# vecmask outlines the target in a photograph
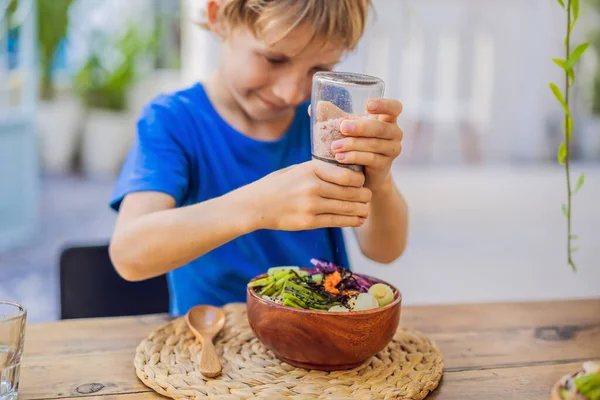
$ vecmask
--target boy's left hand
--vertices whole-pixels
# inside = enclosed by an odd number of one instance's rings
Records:
[[[342,122],[341,127],[342,132],[346,137],[332,143],[332,148],[338,162],[346,164],[356,164],[365,166],[366,181],[365,186],[375,192],[390,178],[391,168],[394,160],[401,153],[403,132],[396,122],[402,110],[402,105],[399,101],[391,99],[377,99],[369,101],[367,108],[369,114],[376,115],[377,119],[366,119],[346,120]]]

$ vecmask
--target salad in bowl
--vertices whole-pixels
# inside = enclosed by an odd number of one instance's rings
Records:
[[[248,285],[257,295],[266,300],[289,307],[318,311],[339,312],[348,312],[369,310],[384,306],[391,303],[395,297],[393,290],[389,285],[375,281],[329,262],[314,259],[310,262],[315,266],[312,270],[303,270],[296,266],[284,267],[273,267],[268,270],[266,277],[249,282]]]
[[[584,363],[582,370],[575,373],[563,376],[557,383],[554,388],[552,396],[552,400],[600,400],[600,363],[589,361]]]

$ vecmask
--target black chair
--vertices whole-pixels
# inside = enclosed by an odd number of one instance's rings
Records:
[[[109,256],[108,245],[98,246],[75,246],[64,249],[60,256],[60,299],[61,319],[126,316],[162,313],[169,312],[169,293],[165,275],[138,282],[130,282],[120,277],[114,268]]]

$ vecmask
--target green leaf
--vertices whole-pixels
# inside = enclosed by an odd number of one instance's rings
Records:
[[[565,8],[564,1],[562,0],[557,0],[559,4],[560,4],[563,9]]]
[[[567,140],[570,141],[572,137],[573,124],[572,119],[572,118],[567,116],[563,124],[563,128],[565,129]]]
[[[566,114],[570,115],[570,113],[566,104],[563,96],[562,93],[558,87],[555,83],[550,83],[550,87],[555,96],[562,106]]]
[[[573,85],[575,81],[575,73],[573,68],[572,68],[567,71],[568,79],[568,83],[569,87],[573,86]]]
[[[575,64],[579,59],[584,52],[585,52],[589,45],[590,44],[586,42],[586,43],[581,44],[578,46],[576,48],[571,54],[565,64],[565,68],[566,70],[570,70]]]
[[[551,60],[561,68],[564,69],[565,64],[565,60],[557,58],[554,58]]]
[[[578,239],[578,235],[574,234],[571,234],[570,237],[571,240],[576,240]]]
[[[563,203],[562,206],[563,215],[567,217],[568,217],[568,212],[567,205]]]
[[[570,87],[574,84],[575,80],[575,73],[573,69],[574,68],[571,68],[567,70],[568,80],[569,87]],[[565,60],[557,58],[552,58],[553,62],[558,65],[561,69],[566,70],[565,65]]]
[[[562,166],[563,164],[564,166],[567,155],[567,150],[566,146],[564,142],[562,142],[559,147],[557,156],[558,160],[558,161]]]
[[[571,253],[573,253],[579,250],[579,247],[574,247],[570,249]]]
[[[575,22],[579,17],[579,0],[571,0],[571,5],[573,16],[573,26]]]
[[[573,69],[572,68],[566,71],[569,79],[568,81],[569,87],[573,85],[575,80],[575,74]],[[553,58],[552,61],[561,68],[561,69],[566,70],[565,65],[565,60],[558,58]]]
[[[584,183],[584,174],[582,173],[579,178],[577,182],[576,186],[574,190],[574,194],[578,192],[580,190]]]
[[[561,104],[565,104],[564,98],[561,91],[555,83],[550,83],[550,87],[553,92],[555,95],[555,96]]]

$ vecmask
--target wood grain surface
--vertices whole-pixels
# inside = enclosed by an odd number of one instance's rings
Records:
[[[445,358],[445,371],[439,388],[427,398],[439,400],[462,399],[549,399],[552,386],[561,376],[579,368],[584,360],[600,360],[600,299],[586,300],[485,304],[403,307],[400,323],[416,328],[436,341]],[[32,324],[27,326],[19,399],[57,399],[83,396],[98,400],[118,399],[123,400],[161,399],[136,378],[133,360],[136,345],[154,329],[170,319],[165,315],[60,321],[52,323]]]

